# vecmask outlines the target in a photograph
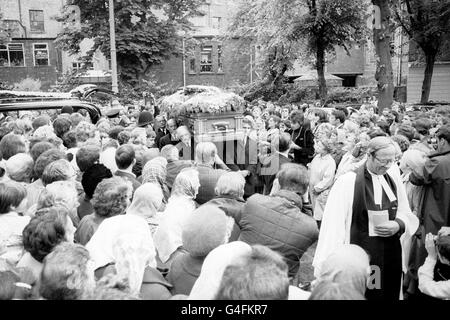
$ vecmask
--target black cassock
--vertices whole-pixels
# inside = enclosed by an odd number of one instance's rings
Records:
[[[397,199],[391,202],[383,189],[382,192],[382,207],[375,204],[372,177],[365,165],[357,171],[355,185],[353,207],[352,221],[350,233],[350,243],[358,245],[364,249],[369,254],[371,266],[379,266],[381,273],[380,289],[367,289],[365,297],[369,300],[398,300],[400,295],[402,268],[402,250],[400,241],[400,237],[405,229],[405,224],[400,219],[396,219],[397,207]],[[389,220],[396,220],[400,225],[400,230],[394,235],[390,237],[369,237],[368,210],[387,210],[389,214]],[[384,178],[397,198],[397,195],[395,183],[389,175],[385,173]]]

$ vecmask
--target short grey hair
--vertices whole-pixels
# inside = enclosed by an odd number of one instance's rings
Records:
[[[33,158],[29,155],[25,153],[19,153],[9,158],[6,162],[6,172],[9,178],[17,182],[30,182],[33,172],[34,163]]]
[[[45,168],[41,179],[44,185],[45,186],[56,181],[70,180],[75,177],[75,171],[72,166],[68,161],[64,159],[60,159],[49,164]]]
[[[227,172],[219,177],[215,188],[215,192],[217,196],[221,196],[225,195],[236,196],[242,198],[244,194],[245,180],[241,174],[237,172]]]
[[[197,145],[195,155],[195,159],[198,164],[209,164],[214,162],[217,152],[217,147],[211,142],[202,142]]]
[[[161,156],[165,157],[167,161],[174,161],[179,160],[179,152],[178,148],[173,145],[170,144],[165,146],[161,149]]]
[[[369,142],[367,152],[369,154],[374,155],[380,150],[385,149],[391,147],[393,147],[396,151],[397,153],[397,148],[393,140],[389,137],[381,136],[380,136],[372,138]]]

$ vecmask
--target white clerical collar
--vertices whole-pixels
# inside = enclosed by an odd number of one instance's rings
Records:
[[[376,205],[382,206],[382,190],[384,190],[389,199],[390,203],[396,200],[397,199],[394,193],[389,185],[383,175],[378,175],[373,173],[368,169],[367,169],[370,174],[371,174],[372,178],[373,187],[374,193],[374,201]]]

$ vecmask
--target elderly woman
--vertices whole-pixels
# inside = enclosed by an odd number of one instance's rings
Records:
[[[222,244],[227,243],[232,226],[234,222],[231,217],[227,217],[223,211],[216,207],[208,204],[205,204],[194,211],[194,214],[189,217],[183,227],[182,235],[183,247],[187,252],[181,254],[175,257],[172,263],[167,279],[173,286],[172,294],[180,294],[189,295],[192,288],[200,273],[202,266],[204,260],[210,251]]]
[[[314,218],[317,222],[319,227],[321,222],[324,208],[327,201],[328,194],[334,181],[334,177],[336,169],[336,163],[331,155],[333,143],[333,139],[331,137],[331,132],[325,133],[326,132],[317,136],[314,143],[316,154],[309,166],[310,175],[309,190],[311,202],[313,206]]]
[[[171,286],[156,268],[156,262],[155,258],[156,254],[151,234],[146,222],[143,218],[137,215],[129,214],[112,217],[104,221],[93,236],[86,246],[94,262],[96,277],[100,279],[99,283],[108,286],[121,288],[128,293],[139,297],[145,300],[166,300],[171,298],[170,290]]]
[[[105,179],[99,183],[93,195],[92,204],[94,209],[94,213],[84,216],[79,225],[75,235],[75,242],[85,245],[96,231],[99,225],[106,219],[118,215],[124,214],[129,205],[132,194],[132,189],[130,183],[119,177],[112,177],[114,178]]]
[[[59,206],[54,206],[37,212],[36,216],[32,218],[28,225],[25,228],[23,232],[23,242],[25,250],[27,251],[17,265],[17,267],[25,267],[30,269],[35,277],[39,279],[43,264],[43,259],[60,243],[64,241],[72,243],[74,240],[75,227],[73,225],[67,210],[63,207]]]
[[[198,204],[203,204],[215,197],[214,196],[214,189],[220,176],[227,172],[227,170],[221,169],[214,169],[215,165],[223,164],[217,154],[217,147],[211,142],[200,142],[196,148],[196,155],[195,160],[197,169],[199,173],[200,186],[196,200]],[[245,177],[249,174],[249,170],[242,170],[238,172]]]
[[[9,178],[14,181],[19,182],[27,186],[31,181],[33,173],[34,162],[32,157],[25,153],[19,153],[9,158],[6,162],[6,173]]]
[[[16,265],[24,253],[22,238],[22,232],[25,227],[30,221],[30,217],[22,215],[26,208],[26,191],[25,187],[18,183],[13,181],[7,181],[0,184],[0,258],[5,259],[13,265]]]
[[[64,207],[68,210],[68,214],[74,226],[78,227],[80,220],[77,214],[77,209],[79,205],[78,195],[73,181],[56,181],[46,186],[44,191],[40,195],[36,209],[38,210],[51,207],[56,205]]]
[[[330,281],[347,287],[353,290],[363,297],[364,297],[368,283],[368,280],[371,273],[371,268],[369,262],[369,257],[365,250],[358,246],[353,244],[345,244],[329,255],[323,264],[319,274],[313,285],[313,289],[320,283],[324,281]]]
[[[169,267],[175,256],[181,252],[183,252],[182,247],[182,226],[184,222],[193,212],[196,208],[196,204],[194,200],[198,192],[200,184],[198,171],[193,168],[186,168],[179,173],[175,180],[171,196],[164,212],[162,220],[154,235],[155,244],[159,259],[164,264]]]
[[[45,187],[42,181],[42,176],[45,169],[49,164],[62,159],[66,158],[64,152],[55,149],[51,149],[44,152],[39,156],[35,162],[33,172],[34,170],[35,179],[37,179],[26,187],[27,191],[28,208],[32,207],[32,206],[37,204],[40,194],[44,189]]]
[[[142,183],[152,183],[158,186],[161,190],[164,196],[163,203],[166,204],[170,195],[170,191],[168,187],[166,182],[167,172],[166,165],[167,167],[167,160],[163,157],[156,157],[146,163],[142,171]]]
[[[67,160],[61,159],[62,160],[57,160],[47,165],[44,170],[41,179],[44,186],[45,186],[56,181],[71,181],[75,182],[76,174],[75,170],[73,168]]]
[[[162,213],[158,213],[158,209],[162,206],[163,202],[163,194],[159,186],[153,183],[145,183],[138,188],[137,188],[133,196],[133,199],[130,206],[128,208],[126,214],[132,214],[140,216],[146,220],[150,228],[152,235],[154,234],[159,224],[162,217]]]
[[[234,241],[238,239],[240,232],[239,223],[241,216],[241,211],[246,203],[243,198],[244,194],[245,180],[242,175],[236,172],[227,172],[218,179],[215,190],[216,196],[215,198],[207,202],[206,204],[215,206],[224,211],[226,215],[234,219],[234,226],[229,241]]]
[[[21,153],[26,153],[28,150],[28,145],[24,137],[22,136],[10,133],[3,137],[0,141],[0,181],[4,178],[5,170],[5,163],[3,163],[16,154]]]

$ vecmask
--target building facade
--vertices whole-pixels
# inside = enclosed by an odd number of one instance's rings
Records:
[[[42,85],[41,90],[49,89],[56,81],[58,76],[62,70],[62,60],[61,51],[56,48],[54,44],[57,35],[60,30],[60,25],[54,18],[60,11],[65,2],[62,0],[0,0],[0,7],[2,11],[3,18],[2,22],[4,28],[8,29],[7,41],[0,45],[0,82],[8,85],[12,85],[26,78],[31,78],[40,80]]]
[[[183,64],[183,57],[173,57],[164,63],[152,69],[152,74],[159,83],[168,83],[174,86],[193,85],[211,85],[224,88],[236,85],[248,83],[256,76],[252,67],[252,63],[254,56],[254,48],[236,39],[223,40],[223,36],[230,20],[238,6],[238,1],[230,0],[208,0],[201,8],[205,15],[190,19],[194,26],[193,31],[185,37],[185,59]]]

